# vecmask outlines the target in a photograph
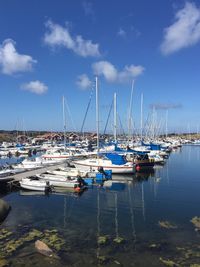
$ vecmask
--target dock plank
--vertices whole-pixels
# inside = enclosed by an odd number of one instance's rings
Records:
[[[67,164],[65,163],[58,163],[60,164],[50,165],[52,166],[47,166],[40,168],[35,169],[33,170],[29,170],[15,174],[9,176],[7,176],[11,179],[15,181],[20,181],[24,178],[36,175],[36,174],[40,174],[50,170],[54,170],[60,167],[63,167]]]

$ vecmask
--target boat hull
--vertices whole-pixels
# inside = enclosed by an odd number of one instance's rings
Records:
[[[112,173],[115,174],[131,174],[135,173],[135,166],[120,166],[115,165],[115,166],[110,165],[105,166],[99,165],[86,164],[82,163],[74,162],[74,166],[78,169],[80,169],[88,171],[98,171],[100,167],[103,167],[103,170],[112,170]]]
[[[36,191],[43,191],[43,192],[47,190],[47,187],[45,186],[38,186],[34,185],[21,182],[20,181],[20,186],[24,189]]]

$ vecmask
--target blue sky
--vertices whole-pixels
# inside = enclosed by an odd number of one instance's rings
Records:
[[[143,0],[75,1],[53,0],[33,1],[1,0],[0,5],[0,83],[1,101],[0,110],[1,114],[0,123],[0,129],[53,130],[63,130],[62,109],[62,96],[65,96],[68,108],[67,115],[67,130],[80,130],[93,85],[95,75],[98,75],[100,100],[100,130],[104,130],[105,125],[114,92],[117,93],[118,111],[124,130],[127,131],[127,122],[132,80],[134,80],[134,85],[132,119],[137,130],[140,124],[140,102],[141,92],[144,96],[144,121],[150,120],[153,105],[156,111],[157,124],[164,130],[166,110],[168,110],[168,126],[170,131],[195,131],[200,130],[200,92],[199,88],[200,82],[200,5],[200,1],[164,0],[157,0],[147,1]],[[95,97],[93,97],[85,125],[85,130],[95,131]],[[108,125],[108,131],[113,131],[112,115]]]

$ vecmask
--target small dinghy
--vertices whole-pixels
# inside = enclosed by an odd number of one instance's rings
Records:
[[[47,191],[51,191],[51,187],[48,181],[39,180],[27,178],[23,178],[20,182],[20,186],[24,189],[36,191],[43,191],[43,192]]]
[[[36,177],[40,179],[42,181],[48,181],[49,185],[53,187],[53,188],[57,187],[68,188],[72,189],[76,192],[79,192],[85,188],[85,184],[84,180],[80,177],[76,178],[72,177],[66,177],[54,175],[46,174],[45,174],[36,175]]]

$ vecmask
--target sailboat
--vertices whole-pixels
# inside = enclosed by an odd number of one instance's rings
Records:
[[[86,170],[90,170],[90,171],[94,170],[96,171],[102,168],[105,170],[112,170],[112,173],[116,173],[120,174],[121,173],[126,174],[130,174],[135,173],[135,166],[136,165],[131,162],[127,162],[126,158],[122,155],[121,155],[114,153],[107,153],[101,156],[100,158],[99,151],[99,110],[98,89],[98,81],[97,76],[95,80],[96,88],[96,117],[97,137],[97,157],[95,158],[90,158],[83,160],[74,161],[73,163],[76,168]],[[116,99],[116,94],[115,96],[115,101]]]
[[[45,154],[42,155],[42,159],[43,158],[47,160],[51,160],[62,161],[60,162],[67,160],[65,159],[69,159],[73,156],[72,155],[71,151],[66,151],[66,124],[65,107],[65,98],[63,95],[62,100],[63,117],[64,131],[64,146],[59,148],[47,150]]]

